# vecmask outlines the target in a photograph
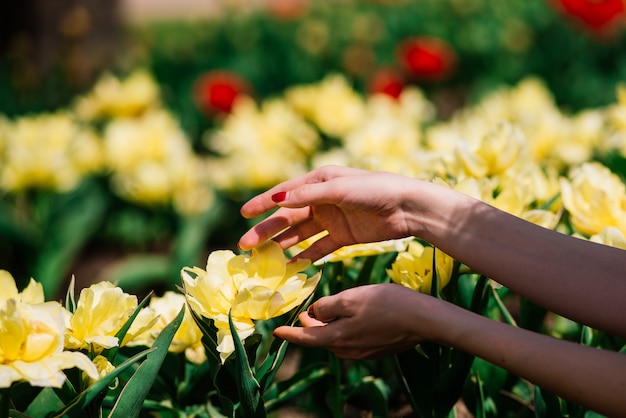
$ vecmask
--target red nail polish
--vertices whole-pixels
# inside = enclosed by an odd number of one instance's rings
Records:
[[[279,192],[272,195],[271,198],[274,202],[278,203],[283,201],[285,200],[287,196],[287,192],[283,191],[284,192]]]

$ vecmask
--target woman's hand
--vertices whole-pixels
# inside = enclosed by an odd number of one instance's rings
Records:
[[[280,209],[259,223],[240,238],[239,247],[244,250],[250,249],[271,238],[280,243],[283,248],[288,248],[323,231],[329,233],[296,257],[316,260],[346,245],[381,241],[420,235],[422,212],[429,209],[420,207],[423,195],[432,188],[447,189],[391,173],[366,171],[344,167],[324,167],[297,178],[282,183],[248,201],[241,209],[242,215],[247,218],[259,216],[279,205]],[[438,193],[430,193],[430,198],[423,199],[426,203],[438,197]],[[413,203],[409,208],[408,202]]]
[[[325,348],[333,352],[337,357],[349,359],[378,358],[407,350],[425,339],[433,339],[436,333],[443,328],[433,323],[442,315],[441,310],[447,303],[396,284],[382,284],[355,287],[331,296],[322,297],[312,305],[308,312],[304,312],[299,316],[303,327],[281,326],[274,331],[275,336],[300,345]]]

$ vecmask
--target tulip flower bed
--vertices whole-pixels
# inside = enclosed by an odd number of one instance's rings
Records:
[[[274,9],[272,16],[241,15],[225,18],[220,25],[159,25],[138,31],[151,60],[124,72],[106,72],[91,88],[51,111],[18,112],[18,105],[0,118],[0,417],[86,416],[243,417],[282,416],[288,412],[333,417],[356,415],[448,417],[470,413],[477,417],[598,416],[468,354],[427,342],[395,357],[372,361],[344,361],[323,350],[291,346],[272,337],[275,326],[292,323],[313,299],[359,285],[392,281],[515,326],[609,350],[625,352],[626,342],[545,311],[422,241],[408,239],[342,248],[318,263],[287,263],[289,255],[271,242],[248,253],[235,252],[235,241],[251,224],[239,215],[239,205],[256,193],[320,165],[333,164],[396,172],[454,188],[531,222],[567,234],[626,249],[626,84],[620,83],[622,1],[525,1],[516,2],[438,1],[350,4],[344,8]],[[588,58],[561,74],[562,54],[576,51]],[[562,41],[558,52],[545,45]],[[593,67],[599,62],[612,64],[610,68]],[[554,39],[533,43],[549,33]]]

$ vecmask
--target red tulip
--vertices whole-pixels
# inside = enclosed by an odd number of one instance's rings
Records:
[[[454,49],[446,42],[438,38],[422,36],[418,37],[407,38],[400,43],[397,50],[397,58],[401,66],[414,76],[420,79],[435,80],[441,80],[449,78],[455,70],[457,58]]]
[[[202,112],[207,114],[226,113],[230,112],[237,97],[241,95],[250,93],[251,89],[246,80],[234,73],[223,70],[214,70],[203,75],[194,83],[194,97],[198,106]]]
[[[376,94],[378,93],[385,94],[394,98],[398,98],[404,89],[405,83],[403,78],[399,71],[392,69],[380,69],[369,79],[369,92]]]
[[[573,18],[579,21],[589,28],[596,32],[600,32],[612,26],[619,20],[624,18],[625,12],[624,0],[554,0],[557,4],[557,6]]]

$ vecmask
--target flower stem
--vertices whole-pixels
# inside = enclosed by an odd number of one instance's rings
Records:
[[[0,388],[0,418],[9,418],[10,400],[10,394],[11,388],[9,387],[7,388]]]

